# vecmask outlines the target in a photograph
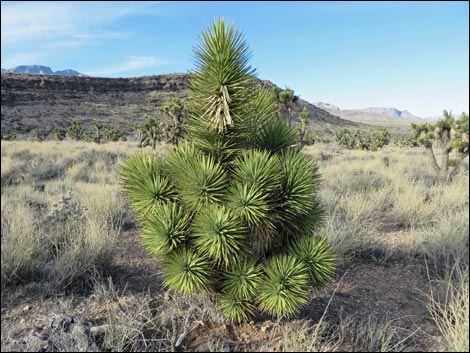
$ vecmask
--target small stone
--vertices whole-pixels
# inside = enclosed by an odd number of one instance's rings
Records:
[[[31,308],[31,306],[29,305],[27,305],[23,307],[23,311],[29,311]]]

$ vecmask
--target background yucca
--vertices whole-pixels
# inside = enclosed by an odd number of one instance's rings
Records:
[[[244,38],[234,25],[227,25],[222,18],[203,32],[195,51],[196,71],[192,73],[190,83],[186,142],[178,144],[162,162],[152,155],[134,155],[123,163],[120,174],[123,188],[143,224],[142,241],[146,249],[158,258],[162,266],[166,284],[171,289],[187,294],[202,290],[216,291],[220,309],[230,320],[239,321],[250,318],[257,307],[279,317],[293,315],[308,299],[308,289],[310,285],[318,286],[328,281],[334,273],[336,258],[330,245],[322,238],[315,235],[322,223],[323,213],[316,196],[320,177],[315,164],[300,152],[297,132],[276,116],[277,109],[276,100],[270,91],[258,85],[254,79],[255,72],[248,64],[249,50]]]

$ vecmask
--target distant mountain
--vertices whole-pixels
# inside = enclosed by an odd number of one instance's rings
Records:
[[[39,65],[21,65],[7,70],[7,72],[15,73],[20,74],[49,74],[49,75],[53,74],[53,72],[50,67]]]
[[[65,69],[67,70],[62,70],[56,71],[55,70],[54,75],[58,75],[75,76],[84,76],[84,74],[81,74],[81,73],[71,69]]]
[[[71,69],[61,70],[53,72],[51,68],[46,66],[38,65],[22,65],[9,69],[3,69],[0,71],[4,72],[20,74],[46,75],[53,75],[74,76],[87,76],[77,71]]]
[[[363,109],[346,109],[342,110],[335,106],[324,102],[316,102],[314,105],[342,118],[351,121],[372,123],[374,122],[422,122],[424,119],[414,115],[407,111],[408,110],[401,111],[395,108],[370,107]]]

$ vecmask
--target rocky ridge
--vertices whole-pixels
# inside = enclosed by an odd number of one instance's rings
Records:
[[[2,72],[1,77],[1,123],[9,130],[13,130],[19,133],[26,133],[35,128],[50,130],[54,127],[68,127],[73,119],[80,121],[85,128],[92,129],[93,121],[100,121],[105,127],[111,125],[118,126],[124,133],[133,134],[135,123],[141,123],[146,115],[153,116],[159,120],[166,119],[158,111],[160,106],[168,99],[172,97],[187,98],[186,90],[189,80],[189,74],[176,74],[158,75],[129,78],[104,78],[83,76],[31,75],[14,74]],[[310,130],[314,131],[330,133],[341,127],[358,128],[357,124],[340,118],[300,98],[293,109],[296,118],[305,105],[310,110],[311,116]],[[272,82],[259,80],[262,85],[273,86]]]

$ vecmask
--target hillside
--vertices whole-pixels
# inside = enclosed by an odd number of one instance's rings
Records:
[[[168,99],[172,97],[187,98],[186,90],[189,80],[189,74],[175,74],[159,75],[130,78],[103,78],[84,76],[28,75],[1,73],[1,121],[5,128],[14,130],[18,133],[25,133],[35,128],[50,130],[55,126],[67,127],[73,119],[79,120],[85,128],[91,129],[93,121],[99,121],[106,126],[117,125],[124,131],[131,135],[135,124],[143,121],[145,114],[161,119],[165,119],[158,112],[159,107]],[[310,110],[312,120],[309,128],[313,131],[329,133],[339,128],[361,128],[360,124],[344,120],[299,98],[294,109],[294,116],[298,116],[304,105]],[[259,80],[262,85],[272,86],[272,82]]]

